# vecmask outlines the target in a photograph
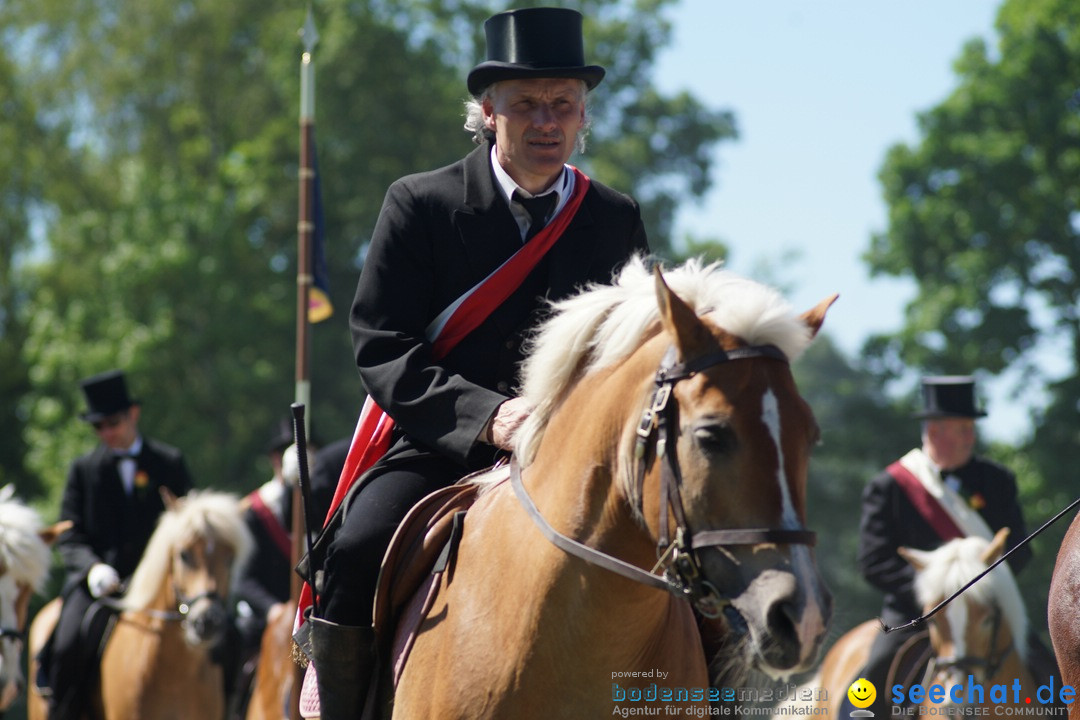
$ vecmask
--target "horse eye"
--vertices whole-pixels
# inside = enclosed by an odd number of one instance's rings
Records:
[[[733,452],[737,445],[737,441],[734,431],[727,424],[703,424],[695,427],[693,431],[694,437],[704,452],[712,454],[727,454]]]

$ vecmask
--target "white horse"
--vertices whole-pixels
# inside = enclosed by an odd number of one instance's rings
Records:
[[[6,485],[0,491],[0,713],[6,711],[20,695],[27,683],[19,660],[25,641],[30,599],[45,583],[51,563],[50,546],[60,534],[70,526],[69,521],[45,527],[37,512],[14,498],[14,486]]]

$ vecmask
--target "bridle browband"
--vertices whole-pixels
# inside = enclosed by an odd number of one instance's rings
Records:
[[[681,497],[682,476],[675,447],[668,447],[669,439],[676,437],[675,406],[670,400],[675,384],[701,371],[727,362],[744,359],[767,358],[787,363],[787,357],[775,345],[760,345],[717,351],[677,364],[674,346],[665,355],[654,378],[655,389],[636,429],[637,495],[642,498],[646,469],[645,454],[651,440],[655,437],[657,458],[661,460],[660,523],[657,551],[658,562],[650,572],[578,542],[554,529],[540,513],[524,488],[516,459],[511,461],[511,484],[524,509],[548,540],[569,554],[637,582],[668,591],[691,602],[705,617],[718,617],[730,603],[704,576],[696,550],[703,548],[771,544],[794,544],[815,545],[815,533],[806,529],[764,528],[735,528],[694,532],[689,528]],[[668,512],[670,506],[676,527],[674,537],[670,538]]]

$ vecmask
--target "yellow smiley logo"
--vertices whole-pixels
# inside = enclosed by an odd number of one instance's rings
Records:
[[[876,698],[876,688],[872,683],[864,678],[860,678],[849,687],[847,695],[852,705],[858,708],[866,708],[872,704]]]

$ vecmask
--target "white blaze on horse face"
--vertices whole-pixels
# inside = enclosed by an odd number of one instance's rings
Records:
[[[953,647],[954,658],[963,658],[967,655],[965,631],[968,625],[968,608],[965,602],[950,603],[946,608],[945,613],[948,621]]]
[[[808,547],[802,544],[789,545],[793,571],[807,603],[798,626],[798,632],[804,650],[816,647],[814,640],[823,633],[826,625],[825,612],[818,600],[822,595],[822,587]],[[768,429],[776,448],[778,465],[776,480],[780,488],[782,505],[781,526],[787,529],[798,529],[802,527],[802,523],[795,509],[786,472],[782,441],[782,425],[778,400],[770,386],[762,397],[762,420]]]
[[[782,512],[781,523],[782,527],[789,529],[799,528],[801,524],[794,508],[786,475],[782,443],[782,433],[780,413],[777,399],[771,388],[768,388],[762,399],[762,419],[768,429],[776,447],[778,463],[777,480],[781,492],[782,502]]]

